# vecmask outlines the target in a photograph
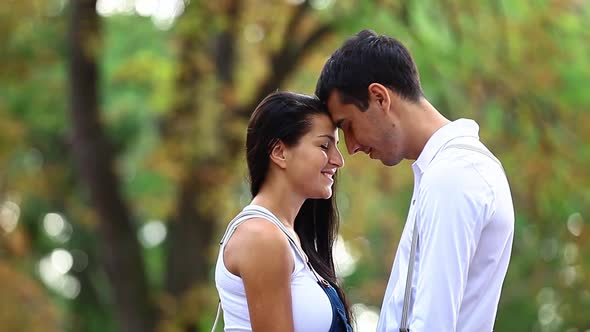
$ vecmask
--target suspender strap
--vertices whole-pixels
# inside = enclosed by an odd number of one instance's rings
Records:
[[[400,326],[400,332],[409,332],[408,319],[409,308],[411,293],[411,287],[413,275],[413,271],[415,259],[415,255],[418,239],[418,233],[416,220],[417,218],[417,210],[416,212],[416,216],[414,219],[414,223],[412,241],[411,245],[410,256],[407,274],[406,285],[405,289],[403,307],[402,314],[402,318]]]
[[[487,156],[499,165],[502,166],[501,162],[490,152],[489,151],[479,147],[471,145],[457,143],[459,144],[452,144],[445,147],[444,149],[453,148],[457,148],[462,149],[469,150],[483,154]]]
[[[219,321],[219,319],[221,312],[221,303],[219,299],[217,310],[215,319],[212,327],[211,332],[214,332],[216,329],[217,325]]]
[[[411,247],[407,275],[402,314],[399,332],[410,332],[408,321],[409,310],[411,294],[411,288],[413,276],[413,272],[415,261],[416,248],[418,244],[417,211],[416,211],[415,215]],[[450,144],[442,149],[455,148],[468,150],[484,154],[503,168],[501,162],[490,152],[482,148],[466,144]]]

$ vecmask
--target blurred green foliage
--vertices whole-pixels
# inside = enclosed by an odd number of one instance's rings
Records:
[[[322,24],[331,27],[318,43],[298,56],[277,88],[313,94],[317,76],[326,58],[348,36],[365,27],[393,36],[406,44],[416,59],[426,97],[444,114],[452,119],[467,117],[479,121],[481,138],[503,162],[511,183],[516,212],[516,228],[512,259],[497,315],[496,331],[557,331],[580,332],[590,330],[590,208],[590,94],[587,89],[590,76],[590,3],[574,0],[528,0],[484,2],[455,0],[363,1],[310,1],[308,12],[288,36],[288,17],[297,12],[297,4],[254,0],[241,2],[237,16],[228,15],[229,0],[210,5],[193,0],[173,24],[128,13],[102,16],[103,43],[97,58],[100,65],[99,95],[102,124],[116,156],[115,168],[144,251],[145,273],[159,317],[157,331],[208,330],[216,305],[212,274],[218,239],[228,219],[249,201],[242,148],[227,137],[243,140],[247,118],[238,111],[255,103],[259,86],[277,74],[275,54],[286,45],[297,45]],[[10,331],[118,331],[111,285],[100,259],[101,248],[110,246],[97,236],[98,217],[71,152],[73,124],[69,114],[67,59],[69,1],[10,1],[0,8],[0,34],[4,40],[0,57],[0,275],[3,291],[0,312],[0,330],[10,326]],[[358,259],[355,271],[343,280],[351,301],[379,308],[411,195],[413,180],[409,161],[388,169],[361,156],[346,156],[346,166],[340,174],[337,194],[342,216],[341,234]],[[199,210],[213,209],[215,225],[207,258],[209,281],[197,283],[182,295],[171,295],[166,288],[167,252],[172,235],[152,246],[145,225],[171,225],[185,174],[190,170],[218,185],[195,190],[208,193],[191,199]],[[236,58],[231,83],[216,75],[215,60],[208,52],[210,37],[224,31],[233,26]],[[44,276],[42,261],[61,247],[75,254],[70,276],[77,278],[73,284]],[[190,116],[182,118],[172,135],[163,133],[162,126],[187,99]],[[48,213],[58,213],[66,224],[56,236],[47,235]],[[195,83],[178,83],[189,63],[198,77]],[[195,41],[189,62],[180,57],[186,41]],[[34,306],[39,315],[22,314]]]

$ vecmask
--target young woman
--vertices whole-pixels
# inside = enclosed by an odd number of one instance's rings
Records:
[[[315,97],[286,92],[277,92],[266,97],[258,106],[252,115],[247,130],[247,161],[251,184],[252,201],[230,223],[222,240],[215,272],[215,280],[224,313],[225,331],[284,332],[351,332],[350,311],[336,278],[332,250],[339,222],[333,191],[336,171],[343,166],[343,158],[337,147],[338,133],[323,105]]]

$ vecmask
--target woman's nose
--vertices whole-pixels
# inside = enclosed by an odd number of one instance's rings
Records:
[[[340,151],[336,145],[334,152],[331,159],[331,163],[339,168],[343,167],[344,165],[344,160],[342,155]]]

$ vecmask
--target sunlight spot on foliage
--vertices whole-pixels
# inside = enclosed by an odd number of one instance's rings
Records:
[[[159,1],[157,0],[141,0],[135,2],[135,10],[139,16],[149,17],[152,16],[156,11],[157,10]]]
[[[554,289],[550,287],[546,287],[541,289],[537,295],[538,311],[538,315],[537,319],[540,325],[540,331],[555,331],[559,330],[563,322],[563,318],[559,315],[558,310],[559,302],[558,295]]]
[[[39,265],[39,272],[42,280],[48,285],[50,285],[56,281],[62,274],[58,271],[55,268],[51,262],[51,258],[49,257],[45,257],[40,260]]]
[[[73,230],[71,225],[65,220],[63,216],[57,213],[47,213],[43,220],[43,226],[46,233],[53,239],[59,242],[63,243],[67,242],[70,238]]]
[[[561,274],[564,284],[569,287],[572,287],[577,280],[578,273],[576,267],[572,266],[568,266],[561,271]]]
[[[148,222],[142,226],[139,232],[139,238],[143,246],[147,248],[152,248],[157,246],[162,243],[165,239],[167,235],[167,231],[166,227],[163,222],[157,220],[153,220]]]
[[[312,0],[311,3],[311,5],[314,9],[319,10],[323,10],[333,5],[334,1],[332,0]]]
[[[256,24],[248,24],[244,29],[244,36],[247,41],[251,43],[257,43],[263,40],[265,36],[265,33],[263,29],[260,25]]]
[[[157,7],[155,11],[152,15],[152,20],[156,27],[162,30],[166,30],[170,29],[173,25],[177,17],[178,17],[184,12],[185,6],[183,0],[170,0],[166,1],[159,1]],[[138,2],[142,2],[146,0],[138,0]]]
[[[376,330],[379,317],[379,312],[377,308],[372,307],[359,303],[355,303],[357,304],[352,305],[351,309],[355,318],[355,326],[354,330],[359,331],[374,331]]]
[[[73,265],[73,258],[71,254],[67,250],[61,249],[56,249],[50,254],[51,262],[55,269],[57,271],[62,274],[65,274],[69,272]]]
[[[20,214],[20,207],[15,203],[11,201],[5,201],[0,207],[0,227],[7,233],[11,233],[16,228]]]
[[[541,305],[538,311],[538,319],[542,326],[546,326],[552,324],[554,324],[558,319],[559,321],[560,317],[558,314],[557,309],[557,305],[554,303],[546,303],[542,305]]]
[[[59,214],[55,213],[49,213],[44,216],[43,225],[45,230],[48,235],[53,237],[58,235],[62,232],[65,227],[65,222],[63,218]]]
[[[567,223],[567,227],[569,232],[576,237],[581,235],[583,224],[582,214],[576,212],[576,213],[571,214],[568,218]]]
[[[287,3],[293,5],[299,5],[304,3],[306,1],[304,0],[286,0]]]
[[[118,14],[124,14],[128,15],[133,13],[134,9],[134,0],[98,0],[96,4],[96,9],[99,14],[103,16],[110,16]]]
[[[152,21],[157,28],[163,30],[167,30],[171,28],[179,16],[184,12],[185,6],[185,1],[181,0],[97,0],[96,11],[102,16],[125,15],[132,15],[136,14],[140,16],[151,17]]]
[[[62,278],[62,289],[61,294],[65,297],[70,299],[74,299],[75,298],[79,295],[81,287],[80,283],[76,277],[69,275],[64,275]]]
[[[64,229],[58,236],[54,237],[54,240],[58,241],[56,242],[64,243],[68,242],[71,237],[73,230],[73,229],[70,223],[66,222],[65,225]]]
[[[51,254],[41,259],[38,266],[38,269],[41,279],[45,285],[60,295],[66,298],[73,299],[79,295],[81,286],[77,278],[61,271],[57,269],[54,263],[55,251]],[[57,260],[63,259],[64,255],[57,254],[63,256]],[[66,251],[62,249],[56,249],[60,250]]]
[[[350,275],[355,271],[358,258],[351,250],[342,236],[338,235],[338,237],[335,243],[333,251],[334,259],[335,260],[336,272],[339,278],[346,277]]]
[[[541,289],[538,293],[536,298],[538,304],[542,304],[550,302],[554,302],[558,299],[556,299],[556,294],[554,289],[550,287],[546,287]]]

